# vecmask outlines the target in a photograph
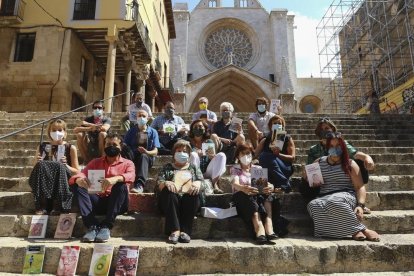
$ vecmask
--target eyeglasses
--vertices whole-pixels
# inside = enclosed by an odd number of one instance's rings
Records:
[[[101,106],[94,106],[91,108],[95,110],[96,109],[102,110],[104,108]]]
[[[330,132],[326,133],[326,138],[341,138],[342,136],[341,132]]]

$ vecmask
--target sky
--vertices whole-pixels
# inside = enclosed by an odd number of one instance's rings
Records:
[[[316,27],[333,1],[334,0],[258,0],[267,11],[277,8],[287,8],[290,14],[295,14],[295,24],[296,28],[294,31],[295,41],[296,63],[297,73],[298,77],[308,77],[312,76],[316,77],[320,77],[320,69],[318,52],[316,31]],[[190,11],[201,1],[197,0],[173,0],[173,4],[177,2],[183,3],[188,3]],[[222,0],[224,5],[228,2],[232,4],[233,0]]]

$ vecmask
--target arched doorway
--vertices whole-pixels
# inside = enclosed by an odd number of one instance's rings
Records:
[[[300,101],[300,105],[299,106],[302,113],[319,113],[321,108],[321,101],[318,97],[310,95],[305,97]]]
[[[190,112],[194,112],[198,111],[198,99],[203,96],[208,98],[209,102],[209,109],[215,111],[219,111],[220,104],[225,101],[232,103],[235,109],[235,112],[255,112],[255,101],[257,97],[264,97],[268,98],[261,88],[247,77],[235,70],[227,70],[213,78],[202,88],[194,99],[189,108]]]

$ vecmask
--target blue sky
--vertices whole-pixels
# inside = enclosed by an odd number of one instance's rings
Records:
[[[299,77],[308,77],[312,75],[315,77],[320,76],[320,70],[317,46],[316,27],[324,15],[327,9],[334,0],[258,0],[267,11],[276,8],[284,8],[288,9],[290,14],[295,14],[295,20],[295,43],[296,61],[297,73]],[[173,4],[177,2],[187,2],[191,11],[200,1],[198,0],[173,0]],[[223,4],[232,3],[235,0],[222,0]]]

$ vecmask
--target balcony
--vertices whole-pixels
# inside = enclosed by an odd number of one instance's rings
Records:
[[[0,9],[0,25],[18,24],[19,23],[23,22],[24,16],[24,11],[26,3],[22,0],[4,0],[0,1],[1,6]]]

